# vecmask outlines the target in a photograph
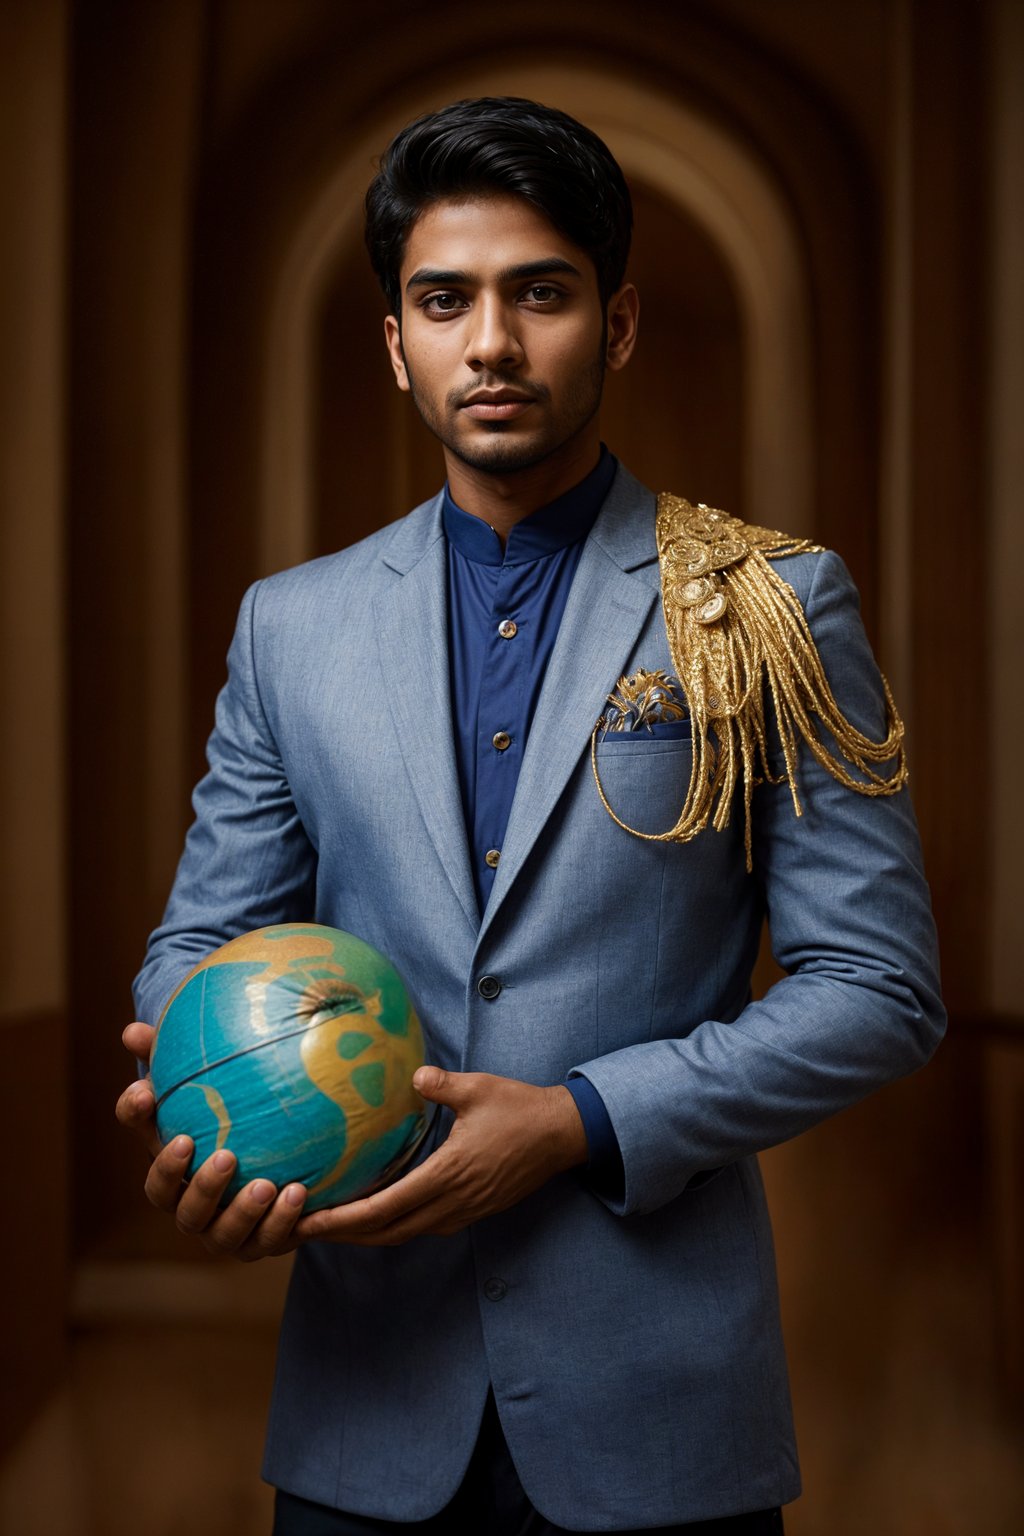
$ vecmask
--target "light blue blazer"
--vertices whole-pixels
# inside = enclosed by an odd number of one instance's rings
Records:
[[[264,1472],[270,1482],[305,1498],[394,1521],[424,1520],[454,1495],[470,1456],[489,1382],[526,1492],[548,1520],[568,1528],[617,1530],[710,1518],[786,1502],[799,1493],[770,1231],[755,1153],[801,1131],[927,1060],[944,1028],[933,925],[909,796],[866,798],[841,787],[804,752],[800,764],[805,816],[796,819],[786,787],[761,786],[754,797],[754,873],[745,871],[742,806],[727,829],[681,845],[641,842],[616,826],[601,805],[589,767],[589,734],[620,674],[671,665],[660,607],[652,494],[621,469],[583,550],[531,730],[494,888],[482,918],[476,906],[456,771],[449,700],[445,548],[438,497],[353,548],[259,582],[244,598],[191,829],[172,895],[137,982],[138,1017],[154,1021],[185,972],[213,947],[246,930],[285,920],[313,920],[352,931],[390,955],[412,993],[434,1063],[552,1085],[582,1073],[602,1095],[623,1153],[623,1199],[603,1201],[578,1174],[559,1176],[515,1208],[457,1235],[377,1250],[315,1244],[298,1251],[282,1329]],[[803,554],[778,563],[803,602],[837,699],[857,726],[883,735],[882,695],[850,580],[837,556]],[[610,802],[630,825],[657,832],[674,824],[689,778],[690,743],[635,734],[605,739],[598,754]],[[765,913],[784,979],[753,1003],[749,984]],[[492,1001],[476,990],[485,973],[502,984]]]

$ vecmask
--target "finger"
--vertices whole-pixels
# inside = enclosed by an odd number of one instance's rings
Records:
[[[176,1209],[195,1146],[190,1138],[182,1135],[175,1138],[155,1156],[146,1178],[145,1193],[150,1202],[158,1208],[173,1213]]]
[[[187,1235],[197,1235],[205,1232],[221,1213],[221,1203],[236,1172],[237,1160],[229,1150],[223,1149],[211,1155],[193,1171],[186,1185],[180,1189],[174,1210],[178,1230]],[[265,1187],[256,1201],[251,1197],[252,1184],[246,1187],[246,1207],[256,1206],[252,1220],[259,1219],[276,1192],[269,1181],[258,1181]]]
[[[153,1041],[156,1034],[155,1028],[139,1021],[128,1024],[122,1033],[122,1040],[127,1050],[132,1054],[148,1064],[150,1059]]]
[[[257,1227],[266,1217],[276,1201],[278,1191],[269,1179],[257,1179],[244,1186],[222,1210],[218,1209],[207,1220],[202,1221],[208,1209],[206,1202],[195,1201],[196,1222],[204,1221],[202,1226],[191,1227],[193,1205],[183,1197],[181,1203],[186,1206],[184,1230],[194,1230],[210,1252],[222,1255],[236,1254],[251,1237]],[[179,1206],[179,1227],[182,1226],[181,1206]]]
[[[473,1217],[446,1197],[440,1197],[389,1223],[371,1230],[332,1233],[333,1240],[355,1246],[396,1246],[418,1236],[427,1235],[451,1235],[461,1230],[470,1223]],[[321,1213],[314,1213],[296,1226],[296,1238],[307,1241],[306,1222],[312,1222],[314,1216]],[[324,1232],[319,1240],[326,1240],[328,1235]]]
[[[115,1109],[116,1117],[120,1123],[131,1129],[138,1129],[142,1123],[153,1118],[155,1111],[155,1099],[149,1079],[137,1079],[126,1088],[119,1097]]]
[[[309,1214],[300,1222],[300,1234],[304,1240],[350,1241],[362,1237],[372,1237],[439,1196],[446,1187],[445,1166],[449,1160],[443,1146],[423,1163],[394,1184],[363,1199]]]
[[[155,1099],[148,1079],[140,1079],[128,1086],[120,1096],[115,1107],[115,1113],[119,1123],[139,1136],[144,1142],[152,1158],[158,1156],[163,1147],[157,1132],[155,1117]]]
[[[290,1184],[284,1188],[259,1222],[251,1230],[241,1243],[231,1249],[240,1260],[248,1262],[289,1252],[298,1245],[295,1229],[306,1200],[306,1189],[300,1184]],[[233,1210],[230,1206],[224,1218],[219,1218],[214,1228]],[[212,1228],[204,1240],[215,1234]]]

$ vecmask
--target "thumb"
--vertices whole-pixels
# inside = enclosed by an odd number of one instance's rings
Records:
[[[427,1100],[457,1109],[464,1103],[467,1095],[466,1074],[450,1072],[433,1065],[427,1065],[418,1069],[412,1079],[413,1087]]]

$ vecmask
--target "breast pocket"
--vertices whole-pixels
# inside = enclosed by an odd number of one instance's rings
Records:
[[[601,789],[615,816],[634,831],[657,834],[670,830],[678,819],[689,789],[692,766],[692,744],[687,721],[654,728],[658,731],[674,734],[649,734],[644,731],[612,733],[597,741],[595,759]]]

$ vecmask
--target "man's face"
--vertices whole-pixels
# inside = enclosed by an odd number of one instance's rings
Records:
[[[505,475],[528,469],[578,444],[581,436],[597,435],[596,423],[605,366],[622,367],[633,342],[623,351],[615,298],[606,310],[600,300],[594,263],[523,199],[502,196],[440,202],[426,208],[409,231],[401,270],[402,318],[388,317],[385,329],[398,387],[410,391],[427,426],[441,441],[447,454],[483,473]]]

